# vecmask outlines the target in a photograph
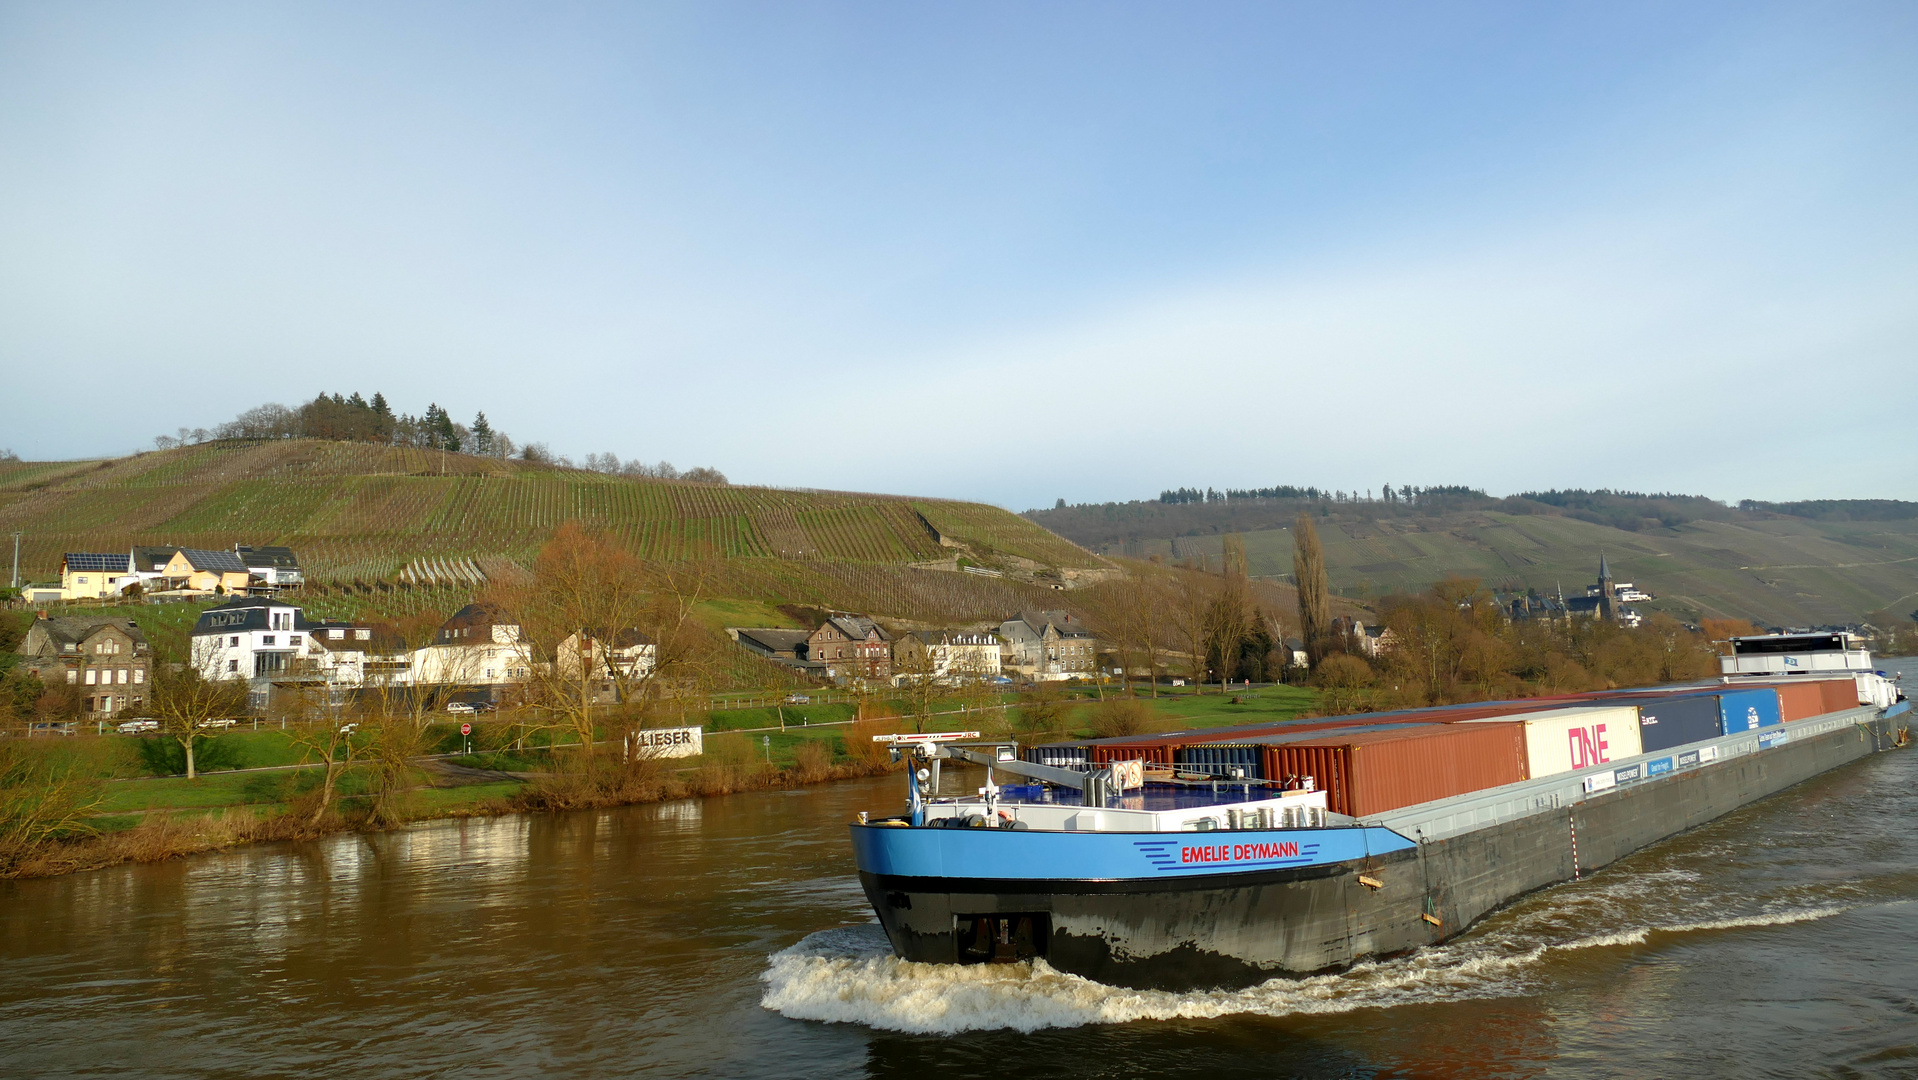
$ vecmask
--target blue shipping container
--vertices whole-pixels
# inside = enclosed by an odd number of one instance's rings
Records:
[[[1723,733],[1728,735],[1781,723],[1781,712],[1776,692],[1769,688],[1742,690],[1727,690],[1719,694]]]
[[[1640,731],[1643,750],[1648,753],[1717,738],[1724,734],[1720,695],[1700,695],[1652,700],[1639,699]]]

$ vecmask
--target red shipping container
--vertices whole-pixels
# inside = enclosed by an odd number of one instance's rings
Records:
[[[1786,722],[1801,720],[1829,711],[1824,706],[1824,695],[1819,686],[1813,683],[1780,683],[1772,685],[1780,704],[1781,719]]]
[[[1270,781],[1311,775],[1317,788],[1327,791],[1329,807],[1336,813],[1359,817],[1521,781],[1527,778],[1525,738],[1523,724],[1490,722],[1471,724],[1437,724],[1276,745],[1266,748],[1266,776]]]
[[[1860,707],[1857,684],[1853,678],[1832,680],[1818,680],[1813,684],[1820,688],[1824,698],[1823,705],[1823,712],[1844,711]]]
[[[1762,686],[1775,690],[1780,702],[1782,719],[1787,722],[1859,707],[1855,681],[1849,678],[1829,679],[1735,680],[1725,688]]]

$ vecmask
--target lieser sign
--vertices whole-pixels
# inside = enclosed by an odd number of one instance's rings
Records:
[[[631,733],[625,738],[628,755],[636,757],[685,757],[698,756],[703,753],[703,740],[702,729],[698,727],[649,729]]]

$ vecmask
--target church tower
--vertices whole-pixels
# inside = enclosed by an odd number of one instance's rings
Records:
[[[1606,558],[1602,552],[1598,573],[1599,603],[1599,617],[1608,620],[1616,620],[1618,616],[1616,606],[1614,584]]]

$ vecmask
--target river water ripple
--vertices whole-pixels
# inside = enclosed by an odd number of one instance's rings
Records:
[[[855,880],[843,825],[857,809],[889,807],[900,798],[896,779],[569,815],[426,823],[399,833],[280,845],[0,887],[0,1076],[557,1076],[1202,1077],[1918,1076],[1918,753],[1896,753],[1829,774],[1573,883],[1530,896],[1448,945],[1326,976],[1215,993],[1144,993],[1103,986],[1035,964],[958,970],[900,963],[888,953]]]

